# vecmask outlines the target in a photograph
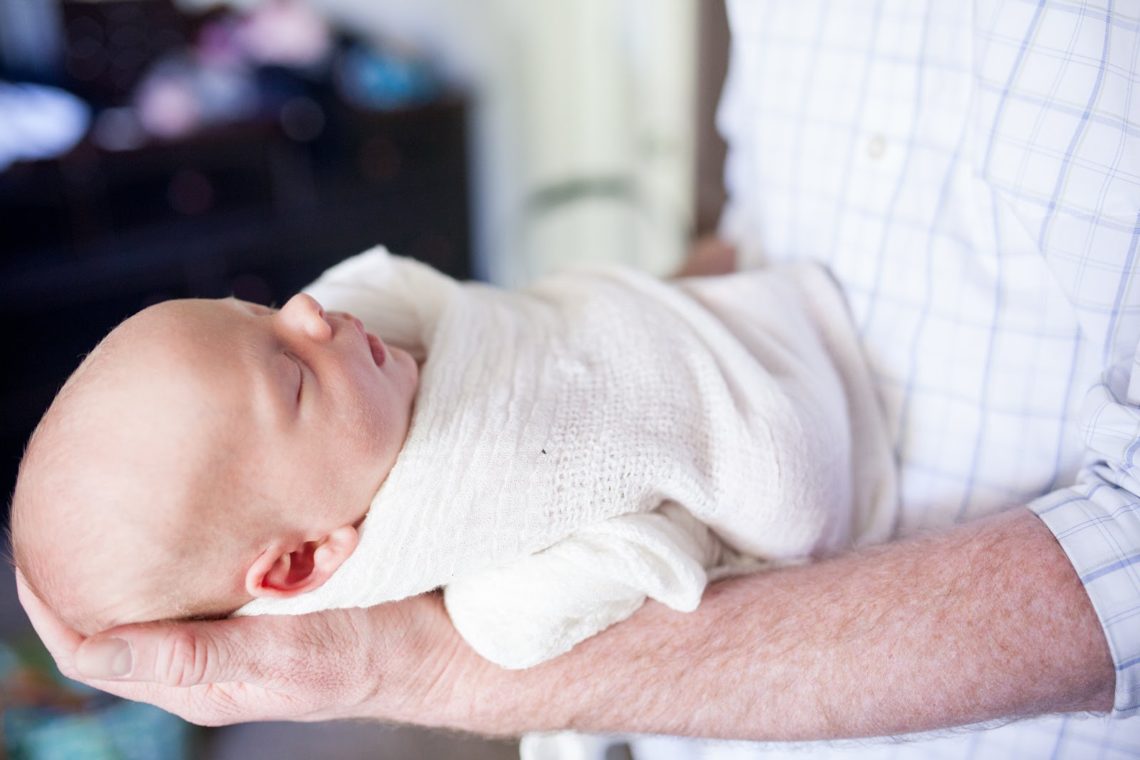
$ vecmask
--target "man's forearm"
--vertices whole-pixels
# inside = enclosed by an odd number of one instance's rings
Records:
[[[525,671],[502,671],[460,645],[440,683],[435,706],[448,710],[441,722],[484,733],[515,734],[525,730],[566,728],[768,740],[817,739],[895,734],[1049,712],[1111,709],[1115,675],[1103,634],[1085,592],[1055,539],[1031,512],[1018,510],[934,535],[880,547],[821,563],[737,578],[710,586],[698,611],[683,615],[651,602],[631,618],[548,663]]]

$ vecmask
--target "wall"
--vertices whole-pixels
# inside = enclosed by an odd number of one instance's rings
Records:
[[[561,0],[552,3],[521,0],[310,0],[315,7],[376,40],[412,45],[433,54],[455,82],[473,91],[477,102],[472,126],[475,273],[497,283],[515,285],[571,263],[585,261],[621,261],[663,274],[678,263],[693,225],[694,122],[698,0]],[[183,0],[183,5],[206,6],[210,0]],[[254,0],[231,0],[234,5],[250,4]]]

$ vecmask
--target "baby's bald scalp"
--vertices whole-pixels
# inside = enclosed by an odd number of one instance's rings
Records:
[[[356,530],[408,435],[419,372],[411,356],[392,347],[380,364],[362,324],[350,315],[326,312],[309,296],[297,295],[278,311],[230,299],[169,301],[149,308],[122,323],[84,360],[48,410],[27,447],[13,500],[13,538],[17,563],[41,598],[75,629],[87,633],[117,624],[178,617],[226,615],[257,596],[302,593],[324,582],[355,547]]]
[[[193,351],[186,351],[193,326],[183,302],[166,302],[141,311],[111,332],[83,361],[61,389],[31,437],[21,463],[12,505],[13,559],[37,594],[70,624],[86,633],[119,621],[122,615],[144,618],[152,611],[131,607],[144,600],[159,602],[155,617],[192,613],[179,609],[169,590],[185,584],[187,579],[135,572],[133,568],[176,568],[200,555],[209,520],[197,510],[208,482],[218,482],[211,451],[208,414],[193,414],[204,426],[185,426],[171,421],[187,419],[163,413],[172,406],[201,405],[205,401],[194,386]]]

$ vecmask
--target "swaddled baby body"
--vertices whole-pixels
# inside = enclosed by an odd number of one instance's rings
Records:
[[[277,311],[231,300],[167,302],[141,312],[110,333],[65,385],[29,443],[13,500],[13,543],[18,565],[38,594],[75,628],[86,633],[121,623],[177,617],[280,613],[376,604],[441,586],[455,627],[481,654],[508,668],[535,665],[632,613],[649,596],[681,610],[694,609],[709,577],[811,558],[887,537],[894,519],[894,475],[887,438],[842,299],[825,274],[814,268],[767,270],[665,283],[618,268],[561,275],[517,294],[456,282],[424,266],[378,249],[348,260]]]

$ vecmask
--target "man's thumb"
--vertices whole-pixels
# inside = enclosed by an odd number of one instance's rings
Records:
[[[92,679],[136,681],[158,683],[174,687],[186,687],[209,682],[224,680],[222,650],[215,638],[199,623],[176,623],[111,630],[89,638],[80,645],[75,656],[75,667],[83,677]]]
[[[93,638],[85,641],[78,649],[75,656],[75,667],[83,677],[98,679],[117,679],[129,676],[133,668],[133,658],[130,645],[121,638]]]

